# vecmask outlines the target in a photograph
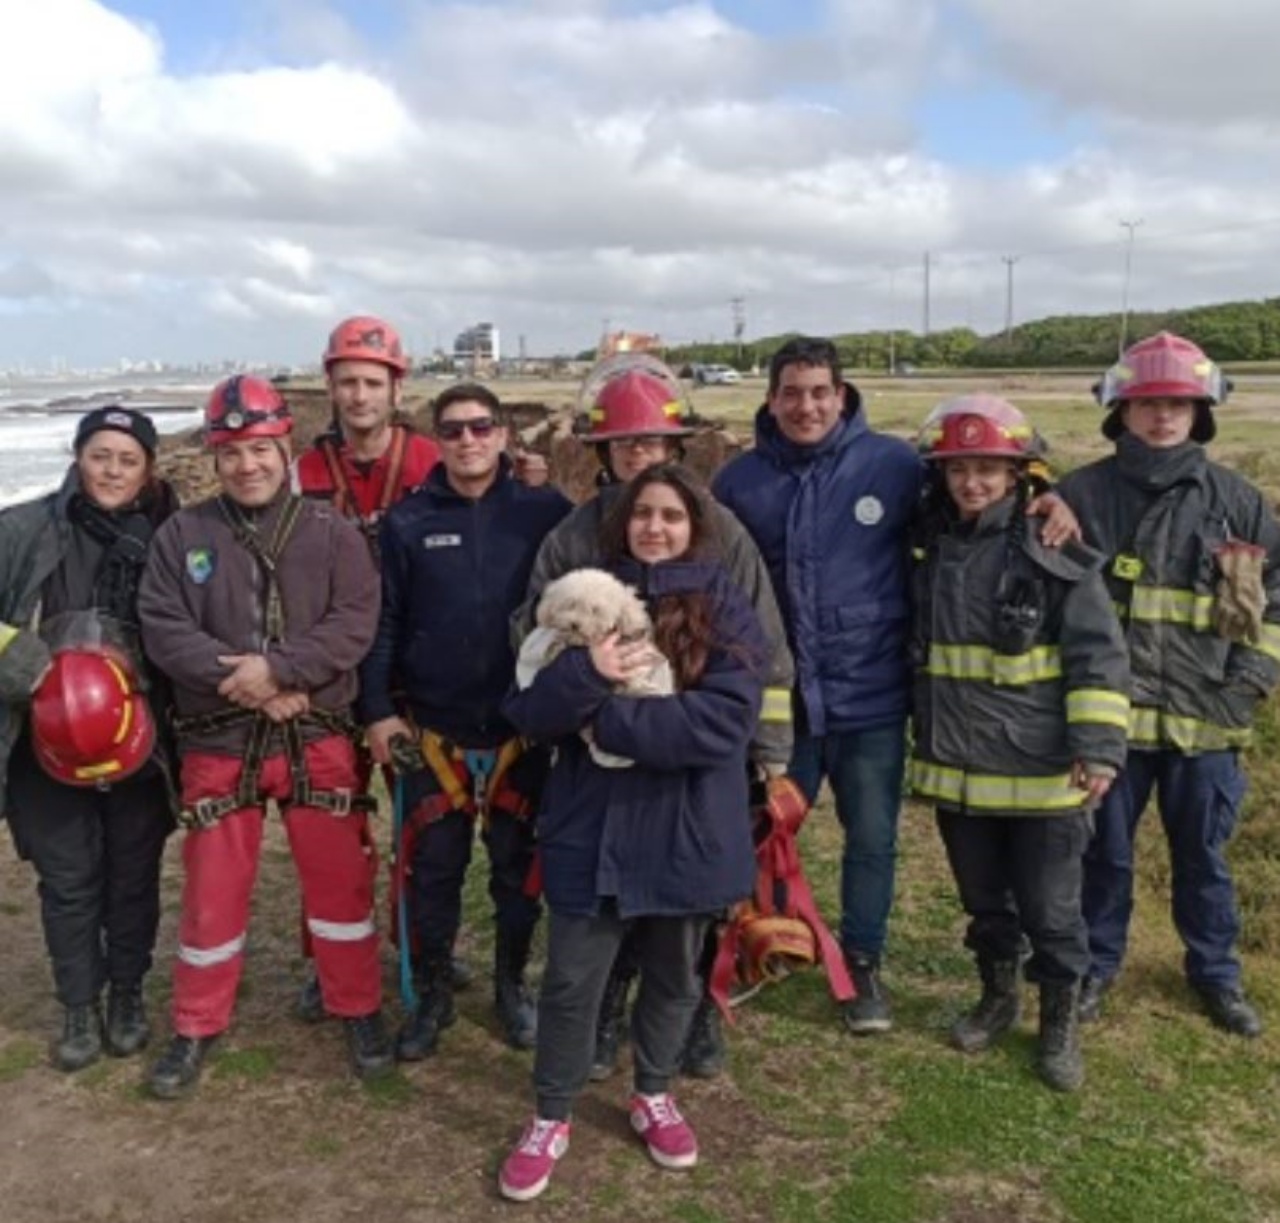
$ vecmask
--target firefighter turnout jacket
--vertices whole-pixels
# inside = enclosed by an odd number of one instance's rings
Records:
[[[1039,519],[1024,519],[1021,501],[1012,496],[987,509],[973,524],[954,523],[913,550],[912,629],[914,747],[909,772],[914,793],[941,806],[978,815],[1049,815],[1079,810],[1087,797],[1070,776],[1075,761],[1118,768],[1124,763],[1129,700],[1127,650],[1100,571],[1101,556],[1077,544],[1056,552],[1039,543]]]
[[[1128,638],[1132,679],[1129,746],[1150,749],[1171,748],[1190,754],[1246,745],[1257,705],[1280,679],[1280,528],[1260,491],[1237,473],[1210,461],[1198,442],[1157,451],[1125,432],[1118,441],[1116,454],[1073,472],[1064,479],[1059,490],[1079,517],[1086,540],[1106,555],[1106,579]],[[1235,541],[1259,545],[1267,552],[1262,577],[1266,600],[1258,640],[1223,637],[1215,624],[1215,601],[1222,576],[1218,550]]]

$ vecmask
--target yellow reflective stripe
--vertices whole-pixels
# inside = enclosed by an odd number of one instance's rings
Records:
[[[1187,752],[1215,750],[1246,746],[1252,738],[1252,728],[1232,728],[1151,707],[1136,706],[1131,709],[1129,721],[1129,740],[1131,746],[1161,746],[1170,745]]]
[[[989,682],[998,685],[1022,685],[1059,678],[1062,674],[1060,650],[1055,646],[1040,646],[1020,655],[999,654],[988,647],[972,645],[955,645],[931,643],[925,670],[931,676],[960,680]]]
[[[1129,724],[1130,702],[1126,694],[1111,690],[1094,688],[1084,688],[1071,691],[1067,694],[1066,713],[1068,723],[1097,723],[1116,726],[1127,730]]]
[[[1246,642],[1239,643],[1244,647],[1252,649],[1276,661],[1280,661],[1280,626],[1264,623],[1262,627],[1260,640],[1256,643]]]
[[[964,770],[914,758],[910,761],[909,776],[912,788],[919,796],[971,809],[1045,811],[1070,810],[1082,805],[1086,796],[1084,791],[1072,785],[1069,773],[1040,777],[1021,777],[971,773]]]
[[[4,652],[21,631],[17,628],[6,624],[0,624],[0,653]]]
[[[1214,599],[1212,595],[1199,594],[1189,590],[1156,586],[1139,586],[1133,588],[1130,598],[1129,613],[1131,620],[1172,623],[1186,625],[1199,629],[1211,629]]]
[[[788,688],[764,688],[762,705],[759,720],[763,722],[780,723],[792,723],[792,714],[791,693]]]

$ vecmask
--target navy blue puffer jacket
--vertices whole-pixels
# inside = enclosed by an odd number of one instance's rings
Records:
[[[857,389],[846,383],[846,408],[839,424],[816,446],[798,446],[783,435],[766,405],[757,412],[755,448],[734,459],[717,475],[712,491],[745,525],[764,555],[786,623],[797,671],[797,733],[817,735],[879,726],[905,717],[909,703],[907,530],[919,498],[922,467],[913,447],[903,440],[873,431],[867,424]]]

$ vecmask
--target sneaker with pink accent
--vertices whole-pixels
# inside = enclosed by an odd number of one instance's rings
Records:
[[[652,1159],[666,1169],[683,1169],[693,1167],[698,1161],[697,1137],[678,1109],[672,1096],[668,1093],[649,1095],[637,1093],[631,1097],[630,1118],[632,1127],[643,1140]]]
[[[569,1148],[570,1123],[535,1117],[527,1125],[517,1145],[504,1162],[500,1171],[499,1188],[503,1197],[517,1201],[528,1201],[538,1196],[546,1189],[557,1162]]]

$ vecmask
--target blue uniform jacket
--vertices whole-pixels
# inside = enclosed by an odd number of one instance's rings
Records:
[[[391,692],[403,687],[416,722],[468,747],[492,747],[513,733],[499,708],[514,676],[514,657],[509,634],[509,618],[523,600],[535,557],[544,537],[572,509],[570,501],[550,487],[530,488],[514,480],[505,461],[498,479],[478,501],[463,497],[448,484],[443,465],[438,465],[423,484],[389,511],[380,528],[383,598],[377,638],[360,669],[360,713],[366,724],[397,713]]]
[[[909,621],[907,529],[918,502],[922,469],[914,448],[901,439],[873,431],[867,424],[857,389],[847,384],[844,417],[824,440],[815,446],[798,446],[783,435],[766,405],[756,413],[756,447],[734,459],[716,476],[712,492],[745,524],[764,556],[786,624],[797,672],[797,732],[815,735],[873,727],[904,718],[909,707],[910,677],[906,651]]]
[[[753,888],[755,865],[748,813],[747,748],[759,710],[762,688],[761,673],[768,650],[752,609],[717,564],[680,560],[651,567],[624,564],[614,570],[648,597],[704,589],[713,597],[713,623],[726,648],[714,648],[699,683],[671,697],[616,696],[583,648],[568,649],[538,674],[530,688],[511,694],[504,711],[522,734],[556,745],[555,761],[542,796],[537,825],[545,894],[553,911],[573,915],[595,915],[603,898],[613,898],[622,917],[710,913],[746,897]],[[636,761],[631,769],[604,768],[595,763],[577,731],[591,725],[599,748]]]

